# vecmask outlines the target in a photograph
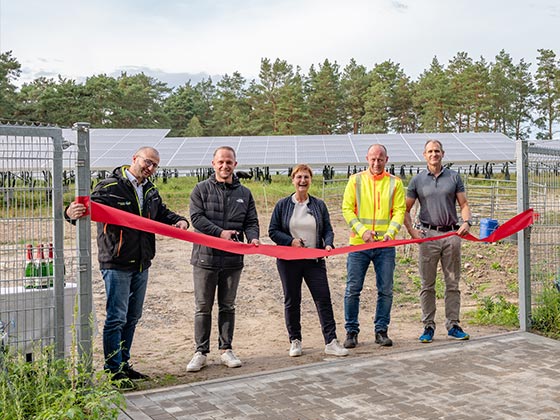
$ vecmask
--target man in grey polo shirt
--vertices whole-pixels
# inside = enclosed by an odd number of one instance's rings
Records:
[[[466,340],[470,337],[459,325],[460,303],[461,241],[460,237],[468,233],[471,224],[471,214],[462,180],[457,172],[442,166],[442,160],[445,153],[439,140],[428,140],[425,145],[423,155],[427,163],[427,168],[412,178],[407,188],[406,209],[404,224],[412,238],[422,238],[438,236],[451,231],[456,231],[459,235],[419,244],[419,270],[422,282],[420,296],[424,332],[418,339],[423,343],[429,343],[433,341],[435,329],[436,297],[435,286],[438,262],[441,262],[445,285],[445,312],[448,337],[460,340]],[[413,226],[410,212],[417,199],[420,204],[418,224]],[[456,202],[460,207],[462,223],[458,224]]]

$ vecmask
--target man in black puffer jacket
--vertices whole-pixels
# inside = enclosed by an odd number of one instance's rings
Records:
[[[188,373],[198,371],[206,365],[207,354],[210,350],[210,338],[213,304],[217,289],[219,313],[218,315],[219,347],[223,352],[221,356],[222,363],[229,367],[239,367],[242,363],[232,351],[232,345],[235,317],[235,300],[243,264],[243,256],[199,245],[193,244],[192,258],[195,300],[195,317],[194,324],[196,347],[196,352],[187,366]],[[215,173],[208,179],[197,184],[191,193],[190,200],[190,217],[194,228],[198,232],[228,240],[243,241],[245,237],[255,246],[259,245],[259,224],[254,200],[249,189],[243,186],[233,172],[237,164],[234,148],[223,146],[215,150],[212,162]]]
[[[147,376],[135,370],[129,365],[130,351],[136,326],[141,316],[148,280],[148,270],[155,255],[156,249],[155,234],[112,224],[97,223],[97,233],[98,259],[106,290],[106,308],[107,314],[103,331],[103,342],[106,370],[110,371],[114,379],[124,380],[137,379],[145,379]],[[158,191],[149,179],[157,170],[160,159],[158,151],[151,147],[142,147],[133,155],[131,166],[122,166],[114,169],[112,176],[99,182],[95,187],[91,195],[91,200],[108,206],[186,230],[189,226],[187,219],[169,210],[162,201]],[[74,220],[84,216],[86,209],[83,204],[72,202],[65,211],[67,219]]]

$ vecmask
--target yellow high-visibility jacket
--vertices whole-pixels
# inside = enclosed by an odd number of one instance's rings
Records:
[[[406,209],[404,188],[401,179],[385,171],[379,175],[372,175],[368,169],[351,176],[345,189],[342,206],[343,216],[351,229],[350,245],[358,245],[364,243],[362,236],[366,230],[375,231],[375,240],[382,240],[386,233],[393,240],[403,224]]]

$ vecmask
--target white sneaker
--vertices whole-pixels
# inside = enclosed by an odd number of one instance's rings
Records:
[[[338,341],[337,339],[333,339],[330,343],[325,346],[325,352],[327,355],[340,356],[347,356],[349,353],[348,349],[344,348]]]
[[[195,372],[199,371],[204,367],[207,365],[207,357],[206,355],[201,353],[202,352],[195,352],[194,356],[188,364],[187,367],[187,372]]]
[[[229,349],[222,353],[221,358],[222,364],[226,365],[227,367],[234,368],[240,367],[242,366],[242,362],[238,359],[231,349]]]
[[[301,340],[297,339],[294,339],[291,343],[290,351],[289,352],[289,356],[293,357],[297,357],[302,355],[302,345]]]

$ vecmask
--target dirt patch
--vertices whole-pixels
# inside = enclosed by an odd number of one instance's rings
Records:
[[[308,290],[304,285],[302,310],[303,356],[295,358],[288,357],[289,343],[283,317],[283,298],[281,285],[273,258],[257,255],[247,256],[238,295],[236,325],[233,347],[243,363],[242,368],[232,369],[220,365],[217,344],[216,320],[214,319],[208,367],[197,373],[187,373],[185,368],[194,351],[193,328],[194,300],[190,259],[191,243],[158,236],[157,254],[150,272],[150,281],[142,319],[138,326],[132,350],[134,367],[150,375],[153,379],[140,385],[143,389],[173,384],[186,383],[269,370],[311,363],[326,359],[317,313]],[[390,352],[426,347],[417,340],[422,329],[418,296],[417,250],[415,245],[398,249],[394,305],[389,333],[395,344],[390,348],[382,348],[374,343],[373,320],[376,296],[373,268],[368,273],[362,295],[360,318],[361,325],[360,344],[348,357],[373,357]],[[495,244],[469,243],[463,243],[462,314],[476,308],[477,300],[484,296],[501,295],[514,302],[517,298],[515,286],[517,277],[517,249],[514,244],[506,243]],[[343,309],[346,269],[346,256],[337,256],[327,259],[327,265],[338,335],[341,341],[345,338]],[[95,306],[100,333],[104,317],[105,296],[103,282],[96,268],[93,273]],[[461,324],[473,338],[505,332],[503,327],[471,325],[465,318]],[[332,215],[336,246],[345,246],[347,238],[347,230],[341,216]],[[433,345],[447,340],[444,322],[443,299],[438,299],[436,338]],[[99,369],[102,365],[101,333],[95,338],[95,364]],[[266,235],[269,220],[261,220],[262,242],[272,243]]]

